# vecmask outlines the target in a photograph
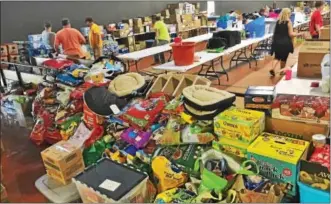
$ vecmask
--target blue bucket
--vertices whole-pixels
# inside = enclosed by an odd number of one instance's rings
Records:
[[[299,180],[298,182],[300,198],[300,203],[330,203],[330,193],[326,191],[320,190],[317,189],[300,182]]]

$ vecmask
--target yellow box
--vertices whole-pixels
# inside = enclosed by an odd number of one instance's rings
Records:
[[[309,144],[307,141],[290,138],[267,133],[264,133],[256,139],[247,149],[247,158],[254,161],[258,164],[260,170],[259,174],[267,178],[272,180],[274,182],[281,183],[289,195],[295,196],[297,193],[296,185],[297,181],[298,165],[300,159],[305,159],[307,155],[307,151],[306,150]]]
[[[242,158],[246,158],[247,154],[247,149],[249,145],[249,144],[241,142],[237,140],[230,139],[223,137],[217,141],[213,141],[212,146],[213,148],[226,154],[231,154]]]
[[[259,135],[264,131],[265,127],[265,114],[262,112],[245,109],[241,109],[233,107],[228,109],[220,114],[214,118],[214,131],[218,136],[233,139],[239,140],[245,143],[250,143]]]
[[[80,147],[77,147],[65,141],[61,141],[41,152],[42,159],[48,175],[54,179],[66,185],[71,182],[71,178],[75,176],[79,173],[83,171],[85,167]]]

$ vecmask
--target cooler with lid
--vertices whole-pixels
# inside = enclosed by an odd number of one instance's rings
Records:
[[[144,173],[122,164],[117,163],[107,158],[103,158],[94,165],[89,167],[85,171],[78,175],[73,179],[76,185],[81,198],[84,203],[107,203],[111,202],[132,203],[144,203],[147,195],[147,187],[148,175]]]

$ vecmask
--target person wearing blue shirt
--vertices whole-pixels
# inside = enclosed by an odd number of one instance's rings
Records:
[[[42,42],[44,46],[45,44],[46,49],[50,49],[50,50],[54,49],[55,34],[56,33],[52,32],[52,27],[50,22],[45,22],[44,25],[44,30],[41,35],[42,35]]]

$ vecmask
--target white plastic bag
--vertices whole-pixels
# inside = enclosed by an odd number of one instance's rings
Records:
[[[330,54],[326,54],[323,59],[321,63],[322,82],[322,91],[326,93],[329,93],[330,91]]]

